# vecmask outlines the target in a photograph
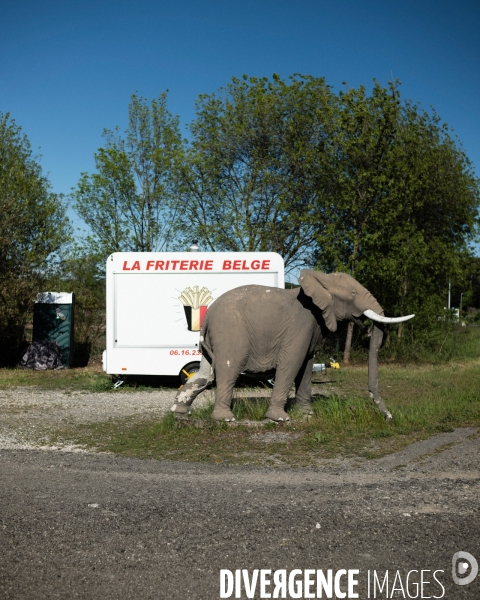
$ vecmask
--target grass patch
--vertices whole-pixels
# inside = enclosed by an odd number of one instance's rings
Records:
[[[379,361],[384,362],[410,364],[446,364],[451,361],[455,361],[476,359],[480,354],[480,327],[476,324],[464,327],[457,323],[446,321],[436,321],[426,328],[418,328],[416,319],[405,324],[402,337],[398,338],[394,326],[388,343],[386,337],[384,343],[379,353]],[[368,356],[369,340],[366,330],[355,328],[351,357],[351,364],[365,364]],[[338,332],[330,337],[324,342],[322,358],[319,362],[323,362],[325,356],[335,356],[339,358],[345,343],[346,329],[346,323],[340,325]]]
[[[239,420],[260,421],[265,419],[265,415],[268,409],[268,402],[266,398],[256,398],[239,398],[235,400],[232,409],[236,419]]]
[[[96,369],[88,368],[76,368],[57,370],[36,370],[17,368],[1,368],[0,373],[0,389],[6,389],[18,387],[33,387],[46,390],[84,391],[93,392],[114,392],[113,384],[115,380],[112,376]],[[120,389],[127,391],[152,391],[152,389],[178,389],[177,378],[142,377],[132,378],[127,379]]]
[[[37,371],[28,369],[14,368],[4,368],[0,370],[0,389],[7,389],[15,387],[34,387],[42,389],[56,389],[72,391],[80,390],[97,391],[102,391],[112,388],[112,382],[111,377],[100,371],[86,368],[76,368],[70,369]]]
[[[393,421],[387,423],[366,394],[367,368],[352,368],[329,373],[333,383],[323,385],[334,386],[338,393],[329,397],[317,396],[314,400],[312,417],[303,420],[290,408],[291,420],[289,424],[269,423],[262,427],[254,428],[238,425],[234,427],[211,420],[212,406],[195,410],[192,416],[193,421],[202,420],[203,428],[178,423],[171,412],[161,421],[136,421],[129,419],[113,422],[85,425],[56,432],[51,438],[53,442],[65,440],[96,449],[135,457],[235,464],[312,466],[320,459],[340,456],[374,458],[399,450],[410,443],[443,431],[450,431],[459,426],[480,426],[480,359],[459,364],[413,367],[384,366],[380,371],[381,388],[389,408],[394,416]],[[265,398],[255,399],[238,399],[232,407],[237,419],[263,420],[267,406]]]

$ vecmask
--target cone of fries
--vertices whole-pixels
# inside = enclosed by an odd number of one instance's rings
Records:
[[[199,286],[194,286],[193,289],[189,287],[182,291],[179,300],[183,303],[189,331],[200,331],[202,323],[208,308],[209,304],[213,299],[209,290],[204,287],[199,291]]]

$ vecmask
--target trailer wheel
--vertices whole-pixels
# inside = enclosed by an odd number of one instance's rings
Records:
[[[180,373],[180,378],[182,386],[185,385],[192,376],[199,371],[200,367],[200,362],[192,362],[184,366]]]

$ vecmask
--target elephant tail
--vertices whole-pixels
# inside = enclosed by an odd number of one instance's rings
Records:
[[[215,361],[214,354],[211,347],[211,339],[210,339],[208,322],[209,312],[207,311],[203,321],[200,333],[200,338],[199,349],[202,354],[208,361],[211,365],[213,372],[215,369]]]

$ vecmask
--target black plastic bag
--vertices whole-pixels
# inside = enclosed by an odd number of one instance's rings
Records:
[[[56,369],[57,370],[66,368],[62,364],[61,360],[62,356],[62,352],[57,342],[51,341],[43,341],[39,342],[33,342],[28,348],[20,362],[20,367],[38,370]]]

